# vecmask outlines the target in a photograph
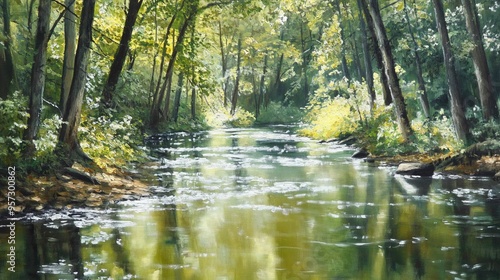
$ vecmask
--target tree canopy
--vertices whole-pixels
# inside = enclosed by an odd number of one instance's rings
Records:
[[[239,126],[259,123],[304,121],[308,125],[301,133],[316,138],[329,138],[358,132],[368,148],[379,153],[454,149],[463,145],[499,136],[498,92],[500,88],[500,23],[497,16],[500,8],[498,1],[480,0],[445,1],[394,0],[195,0],[98,0],[0,0],[0,104],[1,114],[0,155],[5,163],[15,162],[23,155],[36,160],[51,156],[61,149],[78,150],[104,166],[118,157],[128,159],[143,133],[170,130],[198,130],[217,125]],[[116,140],[108,139],[107,134],[115,135]],[[407,150],[397,149],[403,143]]]

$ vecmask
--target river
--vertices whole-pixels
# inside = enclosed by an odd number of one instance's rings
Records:
[[[156,162],[140,171],[154,177],[150,183],[155,195],[138,200],[125,201],[101,210],[77,209],[28,216],[15,221],[15,272],[9,272],[9,221],[0,221],[0,279],[204,279],[208,280],[255,279],[500,279],[500,203],[491,189],[498,187],[498,183],[482,178],[436,175],[431,179],[394,177],[394,168],[377,166],[351,158],[352,150],[335,144],[323,144],[294,135],[294,127],[273,126],[264,128],[224,129],[195,134],[177,133],[157,137],[148,142],[148,149]]]

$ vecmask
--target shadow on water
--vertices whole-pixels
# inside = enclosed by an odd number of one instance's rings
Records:
[[[16,227],[16,266],[16,273],[8,273],[5,260],[0,265],[2,279],[77,279],[83,279],[84,269],[82,263],[82,258],[80,233],[80,229],[70,222],[63,225],[48,224],[40,222],[29,223],[21,222],[17,222]],[[6,237],[2,229],[0,238]],[[2,255],[8,254],[3,249]],[[57,274],[57,278],[53,277]]]

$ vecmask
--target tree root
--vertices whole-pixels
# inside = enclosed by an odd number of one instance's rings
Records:
[[[474,144],[470,146],[460,153],[446,158],[437,160],[438,161],[433,162],[437,169],[443,169],[449,166],[466,165],[471,165],[482,157],[487,156],[500,155],[500,141],[494,140],[488,140],[483,142]]]

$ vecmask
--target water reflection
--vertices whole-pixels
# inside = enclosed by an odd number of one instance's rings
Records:
[[[174,134],[155,139],[150,143],[151,155],[158,158],[159,166],[145,171],[155,173],[158,179],[155,197],[122,203],[117,207],[101,211],[76,210],[64,213],[53,213],[17,222],[17,237],[18,270],[17,274],[6,274],[7,227],[0,227],[0,279],[269,279],[498,279],[500,275],[500,208],[498,198],[491,190],[496,188],[492,181],[442,177],[428,179],[391,176],[391,170],[374,167],[350,158],[351,151],[339,146],[320,144],[293,135],[286,126],[269,129],[220,130],[202,134]]]

